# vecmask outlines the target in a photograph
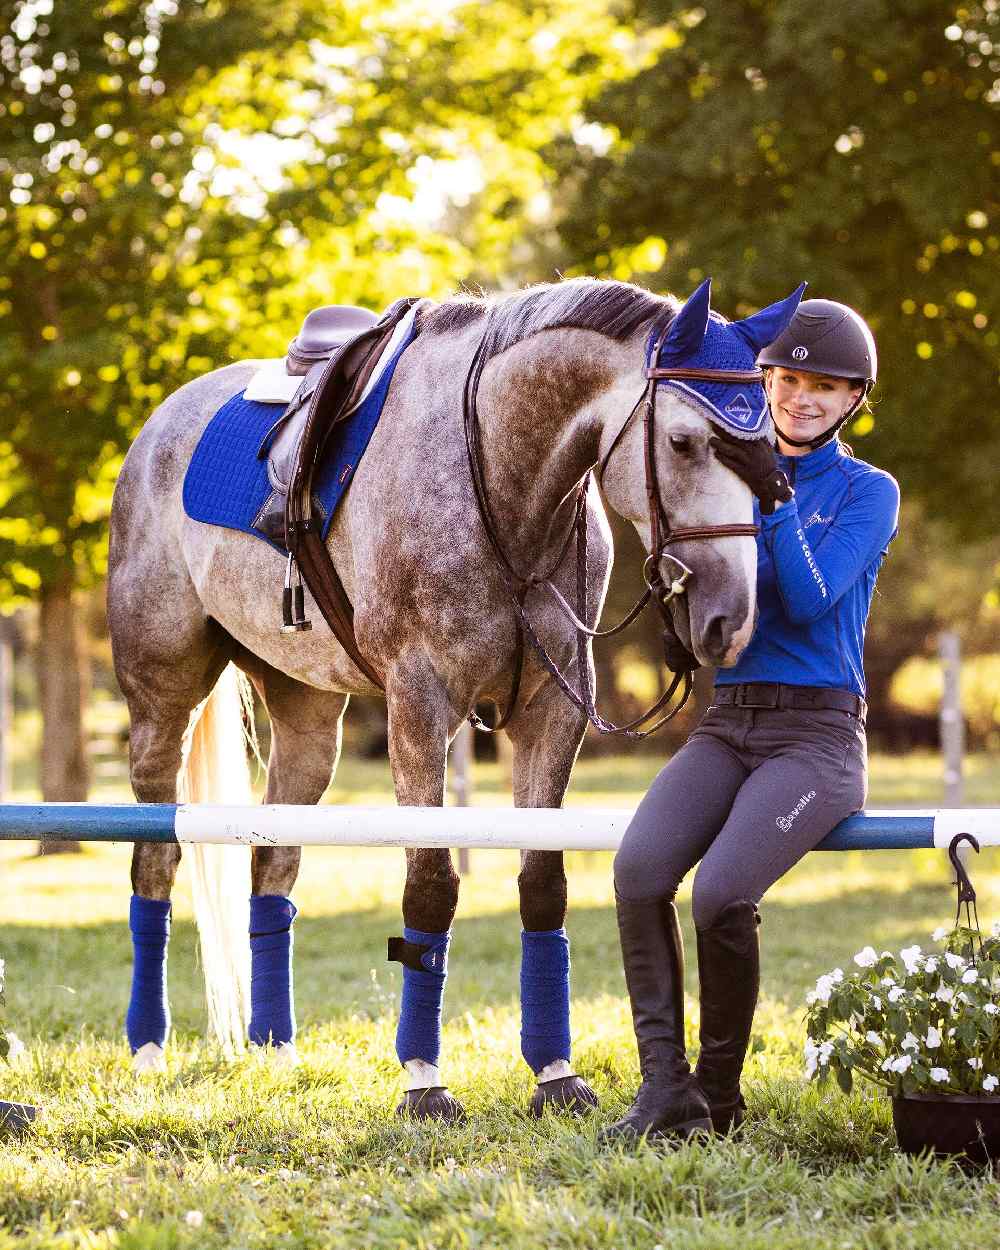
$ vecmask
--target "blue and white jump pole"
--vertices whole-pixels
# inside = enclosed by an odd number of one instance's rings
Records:
[[[578,807],[559,809],[519,809],[504,807],[455,807],[451,808],[276,805],[235,806],[190,804],[186,805],[0,804],[0,840],[34,840],[65,839],[102,842],[143,842],[301,846],[470,848],[615,851],[632,815],[631,810]],[[947,848],[956,833],[972,833],[983,846],[1000,844],[1000,808],[871,810],[848,817],[816,848],[820,850]]]

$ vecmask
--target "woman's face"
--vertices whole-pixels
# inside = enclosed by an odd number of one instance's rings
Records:
[[[827,375],[776,367],[767,371],[765,386],[770,402],[772,415],[779,429],[779,442],[782,452],[793,455],[806,453],[810,448],[795,448],[781,439],[781,432],[799,441],[813,440],[834,426],[861,396],[864,389],[854,385],[848,380]]]

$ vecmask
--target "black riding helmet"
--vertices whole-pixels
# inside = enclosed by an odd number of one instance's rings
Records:
[[[824,299],[810,299],[802,302],[784,332],[758,354],[757,363],[761,368],[780,367],[843,378],[863,387],[863,393],[838,423],[815,439],[802,441],[790,438],[777,426],[784,440],[794,446],[818,447],[835,436],[843,424],[858,411],[877,379],[877,352],[874,338],[865,320],[847,305]]]

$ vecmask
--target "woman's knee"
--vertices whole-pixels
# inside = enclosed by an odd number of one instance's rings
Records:
[[[694,881],[692,891],[692,915],[696,929],[706,929],[712,926],[727,906],[739,900],[745,900],[748,896],[746,884],[738,880],[728,879],[699,869]]]
[[[616,893],[623,899],[635,902],[664,897],[674,899],[679,882],[668,865],[646,851],[641,847],[637,847],[626,838],[619,848],[614,860],[614,880]]]

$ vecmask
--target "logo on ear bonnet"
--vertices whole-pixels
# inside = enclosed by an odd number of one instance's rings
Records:
[[[741,424],[746,425],[753,415],[753,410],[748,400],[742,393],[738,393],[730,402],[725,405],[724,412],[731,418]]]
[[[796,346],[792,352],[792,357],[797,361],[801,361],[806,360],[809,354],[808,349],[804,346]]]

